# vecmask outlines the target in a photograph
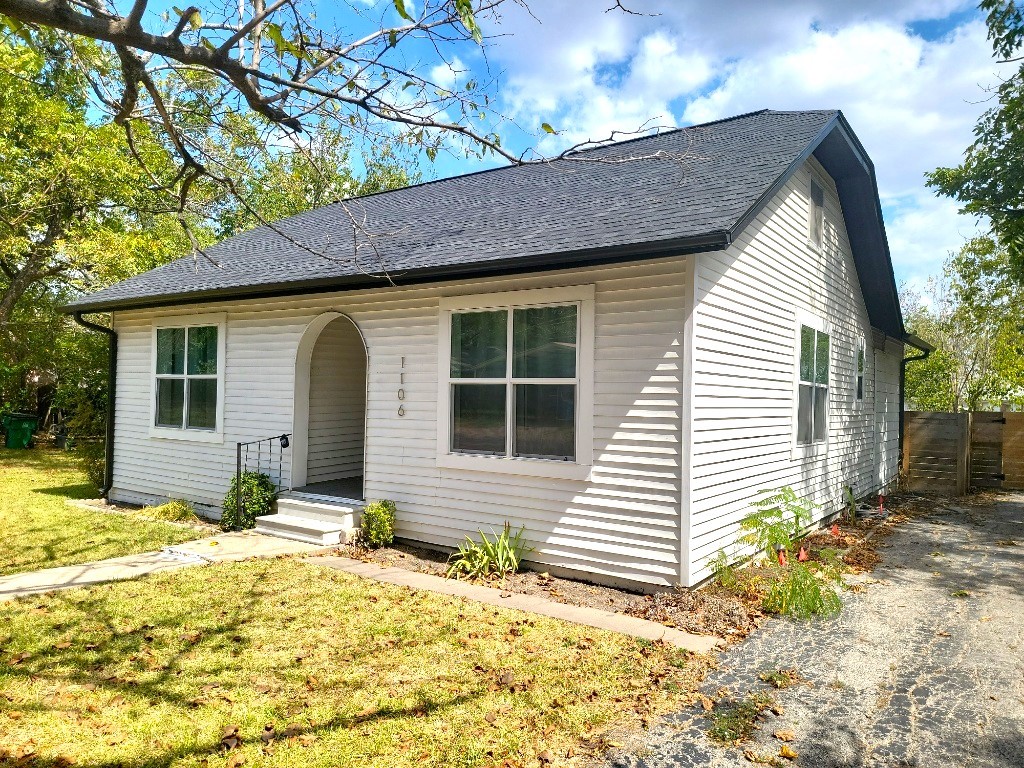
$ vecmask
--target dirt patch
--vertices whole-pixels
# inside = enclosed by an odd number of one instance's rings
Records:
[[[738,584],[728,590],[713,582],[699,589],[665,589],[652,594],[644,594],[558,577],[535,571],[524,571],[510,575],[502,582],[485,582],[511,592],[536,596],[570,605],[603,609],[653,621],[694,634],[715,636],[731,642],[745,638],[763,622],[765,615],[759,608],[765,584],[778,575],[773,567],[748,566],[736,570]],[[913,516],[931,513],[953,502],[916,496],[892,497],[886,501],[886,517],[859,521],[855,525],[840,521],[835,529],[828,527],[810,534],[802,541],[811,560],[826,560],[830,549],[854,572],[870,571],[880,560],[875,548],[897,524]],[[449,553],[406,544],[372,550],[352,546],[340,549],[339,554],[384,566],[445,576]]]
[[[752,614],[742,599],[713,585],[700,590],[668,589],[652,594],[645,594],[553,576],[544,572],[523,571],[510,575],[503,582],[486,582],[511,592],[538,596],[564,604],[601,609],[655,621],[690,633],[732,639],[744,638],[755,628],[759,614]],[[394,567],[441,576],[446,574],[448,555],[439,551],[403,544],[396,544],[391,547],[374,550],[353,547],[340,550],[340,554],[387,567]]]
[[[737,640],[747,636],[756,628],[763,615],[757,608],[740,597],[715,585],[711,585],[699,590],[676,589],[638,598],[624,611],[630,615],[654,621],[695,634],[711,634],[729,640]]]

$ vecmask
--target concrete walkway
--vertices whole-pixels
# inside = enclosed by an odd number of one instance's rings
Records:
[[[882,546],[883,562],[870,576],[863,592],[846,596],[843,614],[827,622],[774,621],[721,656],[719,669],[708,676],[701,690],[721,710],[753,691],[773,695],[779,714],[768,713],[750,742],[734,747],[717,747],[706,736],[710,721],[700,705],[678,713],[610,761],[617,768],[749,768],[754,764],[744,751],[758,760],[778,760],[781,743],[773,733],[791,730],[797,765],[819,768],[901,768],[918,767],[1024,768],[1024,494],[1008,494],[983,505],[936,501],[933,513],[900,526]],[[780,691],[772,688],[759,675],[783,669],[794,669],[803,682]]]
[[[421,590],[459,597],[499,607],[509,608],[654,641],[663,641],[693,652],[706,653],[721,645],[722,641],[716,638],[691,634],[653,622],[604,610],[567,605],[536,596],[514,593],[399,568],[387,568],[374,564],[337,556],[325,556],[311,559],[306,562],[319,564],[365,578]]]
[[[266,536],[249,531],[240,531],[196,540],[154,551],[115,558],[0,577],[0,602],[11,600],[18,597],[139,577],[145,575],[194,565],[296,554],[309,554],[323,551],[324,547]]]

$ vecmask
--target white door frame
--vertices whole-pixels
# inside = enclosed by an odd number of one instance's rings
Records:
[[[366,340],[361,330],[352,318],[342,312],[330,311],[319,315],[309,322],[303,332],[296,349],[294,368],[293,423],[292,432],[292,457],[290,479],[290,489],[306,485],[307,471],[310,385],[312,356],[315,345],[322,331],[333,321],[342,317],[350,323],[360,338],[366,358],[366,386],[364,390],[364,415],[363,462],[365,478],[366,446],[366,433],[368,425],[368,404],[369,358]]]

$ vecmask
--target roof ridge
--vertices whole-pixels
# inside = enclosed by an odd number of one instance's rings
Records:
[[[761,114],[771,113],[777,114],[817,113],[834,112],[838,110],[772,110],[768,107],[740,114],[690,125],[671,128],[655,133],[583,148],[567,154],[575,155],[621,145],[700,128],[727,123]],[[388,194],[402,190],[415,189],[444,182],[540,164],[559,159],[555,157],[548,160],[527,161],[520,164],[509,164],[420,182],[392,189],[378,191],[346,198],[337,199],[323,207],[339,205],[346,202],[366,199]],[[294,215],[301,216],[308,210]]]

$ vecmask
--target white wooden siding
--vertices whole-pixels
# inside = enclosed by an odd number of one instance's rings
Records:
[[[344,318],[338,318],[325,327],[316,341],[311,358],[309,389],[309,416],[306,483],[359,476],[363,473],[363,443],[366,397],[366,355],[361,338],[352,323]]]
[[[734,543],[740,521],[761,489],[789,486],[821,505],[820,518],[842,506],[844,485],[850,484],[858,495],[870,492],[895,475],[898,435],[898,379],[902,345],[890,341],[888,351],[873,350],[871,330],[834,184],[813,158],[792,178],[729,249],[696,256],[692,365],[692,448],[690,476],[690,583],[696,583],[707,576],[706,560]],[[831,334],[828,453],[803,459],[793,453],[795,380],[798,308],[826,320]],[[825,237],[821,252],[809,245],[808,221],[810,177],[813,172],[825,190]],[[856,352],[860,338],[867,339],[864,401],[856,401]],[[875,416],[876,394],[883,415]]]
[[[234,469],[235,443],[292,431],[296,348],[305,328],[317,315],[329,311],[343,312],[358,325],[369,349],[365,490],[368,498],[390,498],[397,502],[399,536],[450,547],[478,530],[499,529],[507,519],[515,528],[524,524],[533,562],[586,572],[598,578],[662,585],[678,583],[682,549],[680,503],[684,300],[692,259],[682,258],[416,287],[220,303],[185,308],[117,312],[116,321],[120,347],[113,499],[138,502],[178,496],[218,508]],[[437,467],[436,451],[438,308],[439,297],[581,284],[595,285],[594,467],[588,480],[559,480]],[[210,311],[227,312],[224,444],[214,444],[149,438],[148,427],[151,388],[150,327],[157,316]],[[398,399],[400,373],[404,374],[404,401]]]

